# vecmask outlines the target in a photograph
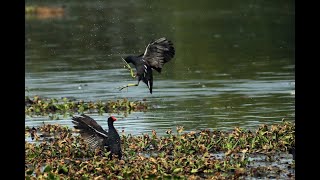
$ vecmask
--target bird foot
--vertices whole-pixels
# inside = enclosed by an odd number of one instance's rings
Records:
[[[130,84],[122,86],[120,86],[116,89],[119,89],[120,92],[121,90],[132,86],[137,86],[140,84],[138,83],[136,84]]]
[[[116,88],[120,91],[126,88],[128,88],[128,86],[126,85],[122,86],[120,86]]]

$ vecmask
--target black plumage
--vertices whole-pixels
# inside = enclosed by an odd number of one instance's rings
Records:
[[[293,147],[290,147],[288,151],[290,155],[291,153],[293,157],[293,160],[295,160],[295,146],[291,146]]]
[[[152,69],[154,69],[158,72],[161,73],[161,71],[165,63],[169,62],[174,56],[175,54],[175,50],[172,42],[168,40],[164,37],[163,37],[156,40],[150,42],[147,46],[144,53],[138,56],[129,56],[125,58],[124,59],[126,65],[130,70],[132,72],[131,67],[127,63],[131,63],[135,66],[136,70],[136,76],[138,79],[138,83],[136,84],[129,84],[120,88],[120,90],[127,87],[132,86],[138,86],[140,81],[142,80],[148,87],[151,94],[152,94],[153,82],[153,78]],[[133,72],[132,74],[134,77]]]
[[[72,117],[72,123],[76,124],[75,125],[74,128],[79,130],[79,132],[84,139],[89,145],[92,149],[95,149],[99,147],[102,149],[105,147],[108,149],[106,150],[111,152],[109,156],[111,158],[113,154],[118,156],[120,160],[122,156],[121,147],[121,142],[120,137],[113,124],[116,119],[115,117],[111,116],[108,119],[108,132],[103,129],[95,120],[90,117],[86,115],[82,114],[81,116],[76,116]]]

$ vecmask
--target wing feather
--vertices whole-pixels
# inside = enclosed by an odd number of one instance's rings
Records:
[[[151,67],[159,72],[161,72],[161,70],[164,64],[168,62],[173,58],[175,54],[175,50],[173,46],[173,43],[165,38],[166,37],[163,37],[151,42],[148,44],[144,53],[142,56],[143,60],[145,60]]]
[[[98,147],[102,147],[101,148],[106,144],[108,138],[108,134],[95,120],[90,117],[83,114],[80,116],[75,116],[71,119],[73,120],[72,123],[75,124],[74,128],[79,130],[79,132],[89,146],[94,149]]]

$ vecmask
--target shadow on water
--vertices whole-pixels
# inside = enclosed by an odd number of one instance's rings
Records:
[[[260,124],[280,122],[283,117],[294,122],[295,102],[295,42],[294,3],[282,1],[255,2],[249,1],[236,1],[232,4],[208,0],[201,3],[187,2],[181,3],[169,1],[152,2],[148,1],[130,1],[123,3],[116,1],[98,1],[64,2],[64,16],[57,18],[39,18],[33,15],[26,16],[25,44],[26,54],[25,67],[26,71],[25,84],[28,89],[27,96],[37,95],[56,98],[71,97],[88,101],[128,98],[134,100],[146,99],[150,106],[148,112],[132,112],[126,117],[119,115],[116,128],[132,134],[138,134],[149,132],[153,129],[160,133],[170,128],[174,129],[178,125],[183,125],[187,131],[202,129],[230,129],[236,126],[252,128]],[[173,41],[176,49],[176,55],[173,60],[164,66],[162,74],[154,73],[154,93],[150,95],[144,83],[120,92],[115,87],[135,82],[124,68],[120,56],[142,53],[149,40],[163,36]],[[31,127],[46,123],[56,123],[72,126],[70,118],[54,121],[46,117],[26,118],[26,125]],[[36,1],[27,1],[25,5],[51,6],[49,5],[61,6],[60,2]],[[100,116],[94,114],[92,115],[103,127],[107,127],[106,121],[108,114]]]

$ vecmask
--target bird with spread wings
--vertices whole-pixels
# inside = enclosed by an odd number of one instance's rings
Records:
[[[165,63],[169,62],[174,56],[175,54],[175,50],[171,41],[166,39],[167,38],[163,37],[156,40],[150,42],[147,46],[144,53],[138,56],[129,56],[123,59],[126,68],[130,70],[131,75],[133,78],[137,77],[139,83],[135,84],[130,84],[123,86],[119,87],[120,90],[127,88],[131,86],[138,86],[140,81],[142,80],[147,86],[151,94],[152,94],[153,84],[153,76],[152,71],[153,69],[160,73]],[[134,74],[132,69],[129,63],[131,63],[135,66],[136,70],[136,73]]]

